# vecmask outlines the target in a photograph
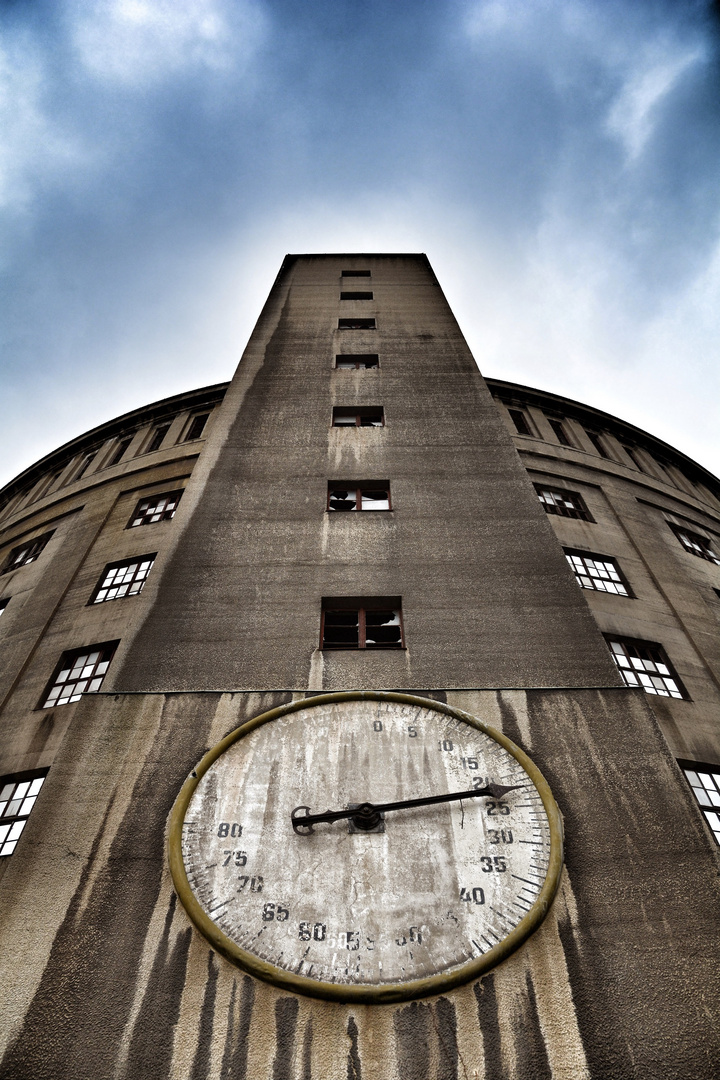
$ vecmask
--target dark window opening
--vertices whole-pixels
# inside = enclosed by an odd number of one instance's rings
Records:
[[[644,689],[646,693],[679,699],[689,699],[689,695],[661,645],[657,643],[611,635],[605,635],[608,646],[626,685]]]
[[[335,365],[337,369],[367,369],[379,367],[379,359],[378,354],[345,354],[341,355],[337,355]]]
[[[340,298],[342,300],[352,301],[353,300],[364,301],[373,300],[373,293],[370,291],[341,291]]]
[[[718,597],[719,599],[720,597],[720,588],[713,587],[713,590]]]
[[[701,535],[672,523],[668,523],[683,547],[686,551],[696,556],[718,565],[720,565],[720,558],[713,550],[711,541]]]
[[[644,471],[638,455],[636,449],[627,445],[623,445],[623,449],[638,471]]]
[[[2,615],[9,602],[9,597],[0,599],[0,616]]]
[[[524,435],[531,436],[532,434],[525,415],[523,411],[519,409],[508,408],[508,411],[516,429],[519,434]]]
[[[546,513],[571,518],[593,522],[594,520],[579,493],[550,488],[540,484],[535,484],[535,489]]]
[[[559,443],[562,445],[570,447],[573,445],[569,438],[562,422],[562,421],[548,417],[548,421]]]
[[[127,528],[142,526],[162,521],[171,520],[175,513],[182,494],[181,490],[152,495],[140,501],[128,523]]]
[[[131,443],[134,436],[130,436],[121,440],[107,464],[107,467],[111,467],[120,462]]]
[[[616,560],[606,556],[576,550],[564,549],[568,561],[581,588],[598,591],[629,597],[633,596],[629,584],[620,570]]]
[[[147,447],[146,453],[157,451],[159,449],[171,425],[169,423],[156,427],[152,434],[151,439]]]
[[[384,426],[384,413],[382,407],[333,407],[332,426],[380,427]]]
[[[372,481],[363,483],[349,483],[333,482],[329,484],[327,510],[332,511],[345,511],[390,510],[390,484],[386,481]]]
[[[73,478],[73,482],[77,481],[82,478],[96,457],[96,452],[93,452],[86,455]]]
[[[340,273],[342,277],[370,277],[372,273],[368,270],[344,270]]]
[[[720,845],[720,765],[711,765],[688,761],[682,761],[678,763],[691,787],[696,800],[716,840]]]
[[[584,429],[588,438],[600,456],[607,459],[610,456],[606,450],[598,433],[588,429]]]
[[[22,566],[32,563],[39,557],[52,535],[54,531],[49,531],[12,549],[0,573],[7,573]]]
[[[7,775],[0,777],[0,857],[8,856],[13,853],[48,773],[48,767]]]
[[[65,652],[61,659],[41,701],[41,708],[46,709],[76,701],[85,693],[93,693],[99,691],[119,641],[114,641],[89,646]]]
[[[96,604],[138,594],[142,589],[156,558],[157,552],[110,564],[106,566],[88,604]]]
[[[376,322],[374,318],[340,318],[338,321],[338,329],[376,329]]]
[[[323,600],[321,639],[322,650],[345,649],[395,649],[404,647],[400,598],[395,597],[361,601],[340,598]]]
[[[194,440],[199,438],[202,434],[209,416],[209,414],[201,414],[193,417],[183,441],[185,442]]]

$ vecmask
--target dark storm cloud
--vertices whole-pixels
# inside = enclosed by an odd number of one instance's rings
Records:
[[[696,420],[720,394],[714,360],[719,319],[718,48],[711,4],[604,0],[474,0],[445,2],[241,0],[57,0],[4,6],[0,47],[2,150],[0,181],[4,275],[3,358],[5,478],[67,438],[126,409],[189,387],[228,378],[283,256],[290,250],[427,250],[478,359],[486,373],[551,388],[627,416],[711,465],[712,427],[704,439]]]

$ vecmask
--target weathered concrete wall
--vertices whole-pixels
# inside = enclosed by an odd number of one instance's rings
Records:
[[[538,1080],[542,1078],[713,1080],[720,1044],[718,1017],[717,860],[641,692],[618,690],[467,692],[447,694],[448,701],[493,723],[527,750],[548,778],[565,818],[567,854],[562,888],[546,921],[526,945],[482,981],[434,999],[399,1006],[355,1007],[329,1004],[282,992],[248,977],[212,951],[190,923],[173,893],[164,847],[167,815],[185,776],[206,749],[244,719],[290,699],[288,694],[99,695],[82,701],[2,886],[0,922],[2,1080],[216,1080],[343,1080],[347,1077],[368,1080]]]

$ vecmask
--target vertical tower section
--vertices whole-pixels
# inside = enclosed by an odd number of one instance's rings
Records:
[[[480,373],[425,255],[288,255],[239,366],[178,514],[175,546],[143,594],[144,615],[115,664],[115,687],[120,690],[310,689],[589,686],[617,685],[619,679]]]

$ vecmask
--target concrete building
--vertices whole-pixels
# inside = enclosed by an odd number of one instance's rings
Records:
[[[717,843],[720,832],[720,643],[720,483],[676,450],[606,413],[536,390],[482,378],[424,255],[287,256],[232,382],[161,401],[95,429],[43,459],[0,492],[0,957],[0,1078],[6,1079],[345,1080],[715,1077],[718,1057]],[[359,938],[349,928],[335,938],[345,974],[323,976],[327,988],[283,980],[284,964],[237,967],[223,929],[202,926],[166,852],[169,817],[184,785],[202,782],[204,754],[245,722],[275,709],[264,730],[302,718],[297,770],[263,795],[267,820],[286,793],[293,805],[310,799],[305,766],[333,737],[312,722],[322,709],[364,709],[354,691],[379,692],[382,708],[412,708],[401,695],[425,699],[427,725],[470,713],[522,748],[544,775],[565,822],[565,860],[552,907],[520,941],[508,934],[487,968],[484,945],[468,963],[421,969],[428,984],[405,983],[390,1003],[347,967]],[[425,855],[402,863],[407,912],[422,910],[424,862],[450,865],[431,835]],[[514,866],[511,830],[487,830],[479,870]],[[287,920],[288,949],[311,927],[284,896],[268,891],[262,914]],[[297,874],[299,895],[320,893],[337,869],[323,858]],[[225,851],[242,889],[257,886],[248,823],[246,848]],[[359,801],[373,798],[372,753],[363,742],[349,776],[361,779]],[[388,790],[407,767],[396,743],[374,764]],[[461,828],[502,804],[499,795],[485,805],[473,797],[452,810]],[[419,918],[407,932],[420,954],[439,927]],[[287,822],[277,850],[316,851]],[[453,879],[462,899],[485,897],[479,880]],[[214,830],[221,839],[241,834],[240,816]],[[351,827],[334,833],[340,846],[356,843]],[[457,770],[478,769],[454,747]],[[380,909],[387,894],[362,881]],[[355,796],[338,790],[337,807]]]

